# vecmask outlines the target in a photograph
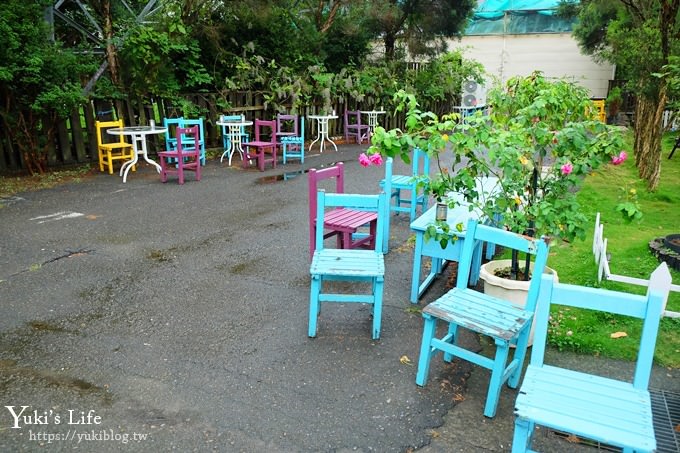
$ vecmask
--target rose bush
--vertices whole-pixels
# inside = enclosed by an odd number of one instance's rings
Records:
[[[438,165],[438,174],[431,179],[425,178],[420,182],[434,195],[440,198],[443,192],[457,192],[463,194],[471,209],[479,209],[487,219],[497,219],[502,226],[517,233],[569,240],[585,237],[586,219],[574,195],[584,175],[608,161],[618,165],[626,159],[622,130],[602,123],[593,116],[595,111],[585,89],[568,80],[548,80],[539,72],[529,76],[512,78],[504,85],[490,90],[487,95],[488,112],[479,111],[464,118],[455,113],[439,117],[433,113],[420,111],[415,97],[403,91],[397,93],[394,100],[398,111],[406,111],[405,129],[388,130],[377,127],[367,155],[399,156],[408,163],[410,151],[416,147],[427,151]],[[480,192],[480,179],[490,177],[497,178],[496,190],[490,194]]]

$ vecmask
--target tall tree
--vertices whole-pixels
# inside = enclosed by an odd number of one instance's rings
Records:
[[[445,38],[461,34],[464,30],[468,20],[477,4],[476,0],[380,0],[373,2],[369,11],[372,20],[383,39],[385,58],[391,60],[395,59],[398,41],[404,42],[412,55],[430,55],[438,53],[445,49]]]
[[[87,56],[62,47],[59,43],[49,40],[51,32],[45,19],[45,10],[52,2],[45,0],[27,2],[23,0],[4,0],[0,5],[0,128],[8,138],[7,145],[16,144],[24,167],[31,173],[41,173],[46,171],[48,151],[55,141],[55,126],[57,117],[65,117],[83,101],[81,80],[89,72],[94,71],[95,66],[87,63]]]
[[[678,54],[680,47],[680,0],[583,0],[580,5],[565,7],[565,11],[578,15],[580,23],[573,31],[584,51],[604,60],[616,64],[618,77],[627,79],[629,87],[635,90],[636,97],[634,130],[635,134],[634,150],[639,176],[646,180],[650,190],[656,190],[660,177],[662,117],[666,105],[668,88],[666,79],[657,76],[669,62],[669,56]]]

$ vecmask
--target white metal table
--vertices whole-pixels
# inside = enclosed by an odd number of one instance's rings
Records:
[[[316,139],[311,143],[310,142],[309,151],[311,152],[312,147],[316,142],[320,142],[320,152],[323,153],[324,147],[324,142],[327,141],[332,144],[337,152],[337,147],[335,143],[329,138],[329,120],[338,118],[338,115],[309,115],[309,118],[317,120],[318,128],[318,135]]]
[[[216,124],[218,125],[227,127],[230,141],[230,147],[224,151],[219,162],[222,162],[225,155],[228,155],[228,165],[231,166],[232,158],[234,153],[238,152],[243,161],[245,153],[242,147],[242,128],[246,126],[251,126],[254,122],[242,120],[243,121],[217,121]]]
[[[123,177],[123,183],[125,183],[129,169],[138,163],[140,153],[145,161],[155,166],[158,173],[160,173],[161,169],[160,165],[148,157],[148,153],[146,139],[146,135],[159,134],[164,134],[168,128],[158,127],[153,126],[131,126],[120,128],[111,128],[106,131],[112,135],[127,135],[131,136],[134,153],[132,159],[124,163],[120,169],[119,175]]]

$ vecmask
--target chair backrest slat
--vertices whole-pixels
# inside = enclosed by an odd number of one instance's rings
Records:
[[[335,193],[327,193],[323,190],[319,190],[316,195],[316,250],[322,250],[324,247],[324,215],[326,208],[341,207],[353,210],[360,211],[374,212],[378,213],[377,219],[376,236],[374,243],[374,250],[382,254],[382,238],[385,218],[384,211],[384,206],[386,203],[386,196],[385,191],[375,195]]]
[[[298,132],[298,115],[281,114],[277,114],[276,121],[276,128],[277,132],[282,133],[289,133],[295,136],[299,135]]]
[[[200,146],[194,146],[199,140],[199,125],[195,125],[187,128],[182,127],[178,127],[176,131],[177,133],[177,150],[180,152],[185,152],[191,150],[195,150],[197,154],[200,153]]]
[[[652,274],[646,295],[638,295],[598,288],[594,288],[554,282],[551,277],[543,274],[536,312],[536,333],[531,358],[531,366],[543,366],[551,306],[558,305],[605,312],[633,317],[644,320],[639,346],[637,362],[632,380],[634,387],[644,390],[648,387],[661,314],[671,286],[671,276],[666,263],[661,263]]]
[[[256,119],[254,123],[254,129],[255,141],[265,141],[264,139],[268,137],[268,141],[274,142],[276,138],[277,125],[275,120],[268,120]],[[269,129],[269,131],[266,130]]]

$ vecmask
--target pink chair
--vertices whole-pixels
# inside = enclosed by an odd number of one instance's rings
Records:
[[[167,180],[167,174],[178,174],[179,184],[184,184],[184,170],[195,171],[197,181],[201,180],[201,166],[200,162],[201,156],[201,147],[194,145],[199,142],[199,128],[197,125],[187,128],[177,127],[176,132],[177,141],[176,148],[164,151],[158,152],[161,169],[161,180],[164,184]],[[173,159],[173,163],[168,163],[169,158]]]
[[[357,143],[361,144],[364,137],[368,138],[370,131],[370,126],[366,124],[361,123],[361,111],[349,111],[345,110],[344,115],[344,130],[345,142],[349,144],[349,137],[354,137]]]
[[[323,234],[324,239],[333,236],[337,236],[337,248],[353,249],[362,246],[373,247],[375,243],[378,213],[345,208],[337,208],[325,212],[324,227],[330,231]],[[334,166],[320,170],[310,169],[308,178],[309,186],[309,203],[310,241],[310,259],[312,258],[316,249],[316,228],[317,194],[319,181],[335,178],[335,193],[344,193],[344,167],[342,162]],[[357,231],[364,226],[368,226],[368,233],[361,233]]]
[[[254,123],[254,140],[242,143],[245,150],[245,155],[242,164],[245,169],[251,160],[257,160],[260,171],[264,171],[265,163],[268,162],[272,163],[272,167],[276,169],[277,157],[277,140],[276,136],[277,126],[275,120],[264,120],[256,119]]]

